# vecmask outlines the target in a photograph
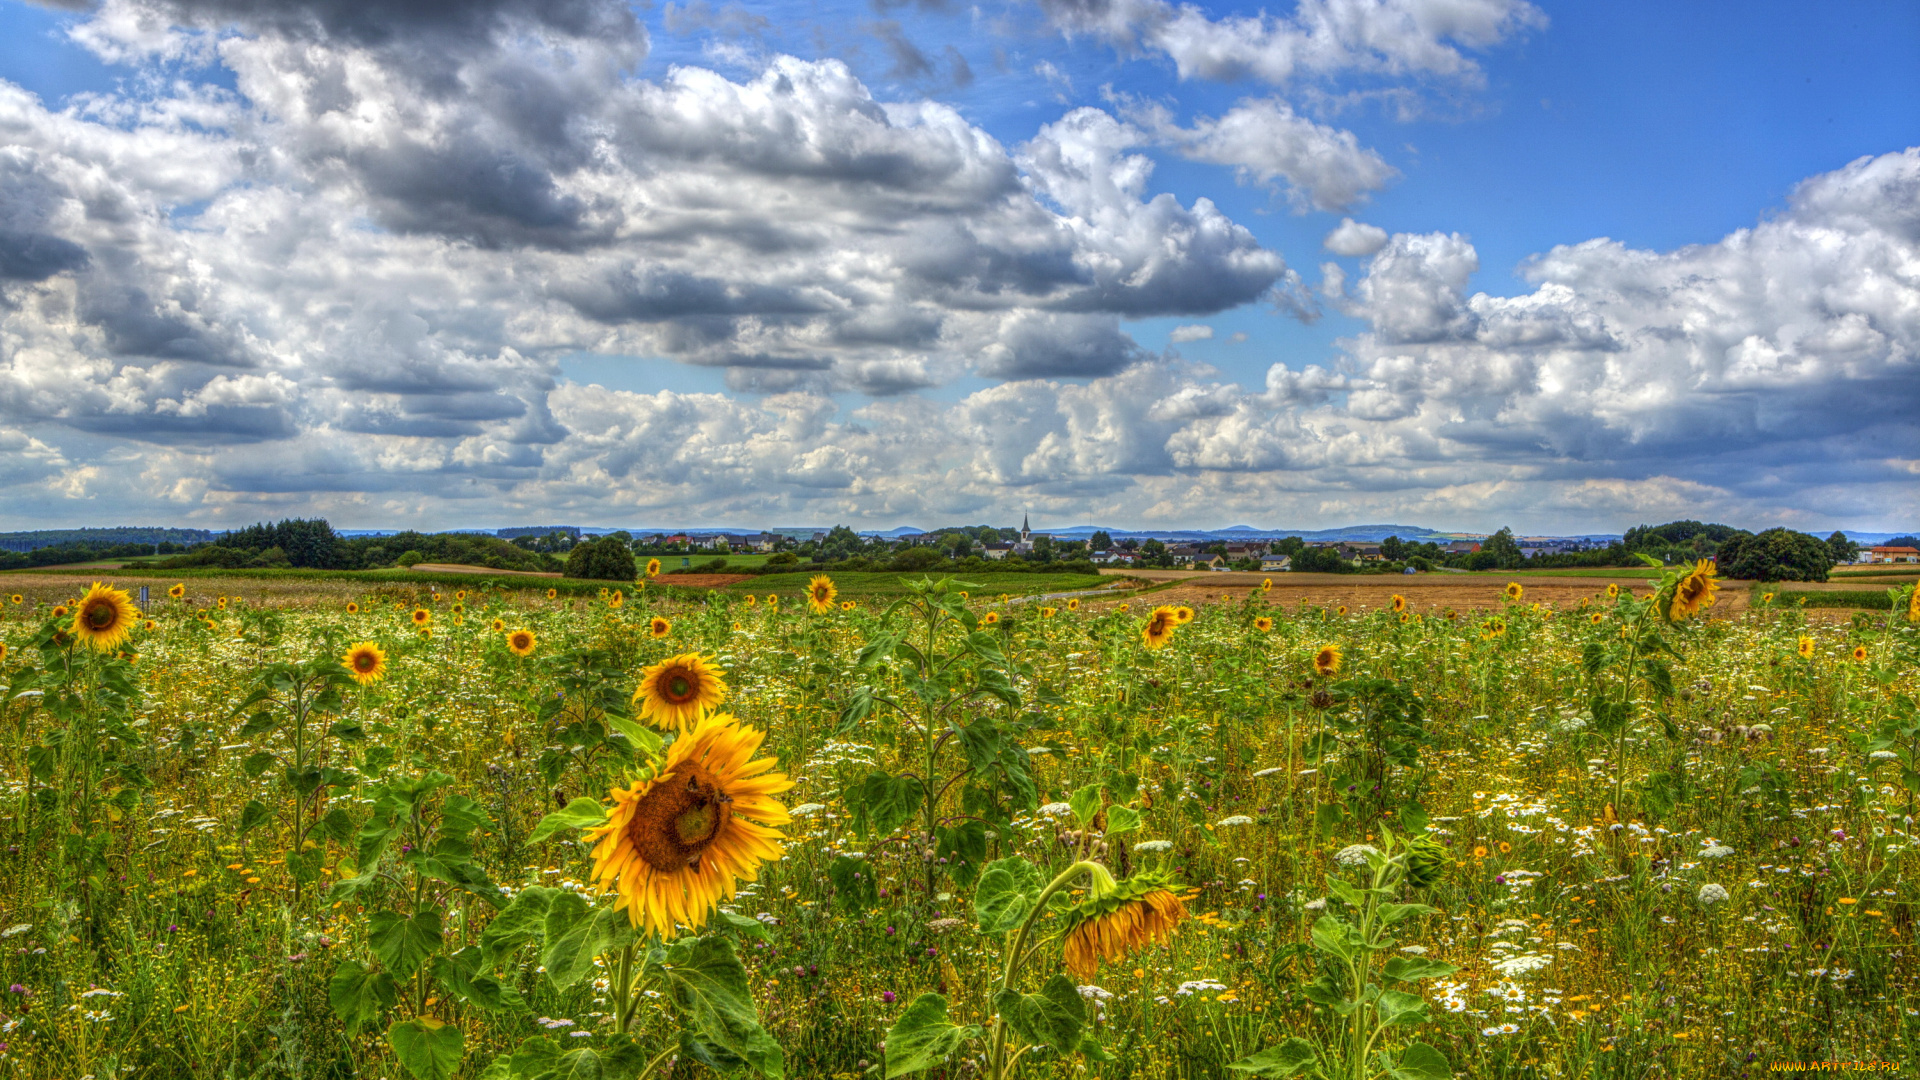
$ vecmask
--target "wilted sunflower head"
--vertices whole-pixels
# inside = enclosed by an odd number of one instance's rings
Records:
[[[517,656],[524,657],[530,655],[534,650],[537,644],[537,637],[532,631],[525,629],[517,629],[507,635],[507,646],[510,652]]]
[[[412,623],[416,626],[421,627],[425,627],[431,623],[432,617],[431,612],[425,608],[415,608],[411,614],[410,618]]]
[[[1402,595],[1398,594],[1394,594],[1391,598],[1391,610],[1396,613],[1405,611],[1407,604],[1406,598]]]
[[[1176,609],[1170,606],[1162,605],[1154,608],[1150,614],[1142,630],[1143,643],[1150,649],[1157,649],[1165,645],[1171,638],[1180,621]]]
[[[641,718],[649,720],[656,726],[685,732],[691,729],[702,715],[718,707],[728,697],[729,689],[721,672],[699,653],[685,653],[644,668],[633,699]]]
[[[1669,621],[1680,621],[1715,603],[1718,586],[1715,563],[1711,560],[1702,559],[1693,564],[1677,581],[1668,612]]]
[[[178,599],[183,597],[185,593],[184,583],[177,583],[168,589],[168,595],[172,598]],[[19,602],[17,595],[14,602]]]
[[[1188,915],[1175,891],[1181,887],[1163,872],[1148,871],[1104,888],[1097,886],[1065,916],[1063,958],[1070,972],[1081,982],[1092,983],[1102,961],[1120,962],[1158,942],[1168,940]]]
[[[657,558],[651,558],[647,563],[645,569],[645,575],[650,578],[658,576],[661,571],[661,561]]]
[[[664,616],[654,615],[649,621],[649,634],[656,639],[663,638],[671,632],[671,623]]]
[[[1511,601],[1517,601],[1521,600],[1524,594],[1524,588],[1519,582],[1510,582],[1505,586],[1504,593],[1507,599]]]
[[[826,613],[832,610],[833,603],[837,595],[837,589],[831,578],[825,575],[815,575],[807,584],[807,598],[809,609],[815,613]]]
[[[593,845],[593,882],[602,889],[617,892],[615,910],[625,910],[633,926],[669,939],[683,926],[698,930],[721,901],[736,896],[738,880],[756,880],[760,864],[780,858],[784,838],[777,828],[792,820],[774,797],[794,786],[770,757],[755,757],[765,736],[728,713],[708,715],[695,729],[675,741],[655,775],[614,790],[607,824],[585,834]]]
[[[72,631],[76,638],[98,651],[111,651],[123,641],[139,618],[138,610],[127,593],[103,583],[95,582],[80,600],[74,614]]]
[[[386,672],[386,656],[376,643],[368,641],[354,643],[340,661],[357,684],[366,685],[379,680]]]
[[[1316,674],[1323,678],[1338,673],[1342,663],[1342,652],[1336,644],[1326,644],[1319,647],[1313,655],[1312,665]]]

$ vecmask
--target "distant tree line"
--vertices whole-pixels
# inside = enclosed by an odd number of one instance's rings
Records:
[[[499,538],[485,534],[403,532],[387,536],[342,537],[323,519],[289,519],[269,524],[259,524],[224,533],[188,553],[156,564],[163,568],[285,568],[357,570],[398,566],[409,567],[422,562],[439,562],[517,570],[560,570],[559,558],[531,551]]]

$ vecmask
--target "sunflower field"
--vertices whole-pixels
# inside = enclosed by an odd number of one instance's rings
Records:
[[[900,597],[844,596],[828,576],[758,597],[631,586],[592,593],[397,584],[251,603],[179,586],[142,609],[107,582],[74,596],[0,595],[0,1077],[63,1080],[193,1077],[386,1078],[1138,1078],[1736,1077],[1825,1068],[1912,1069],[1920,1041],[1914,818],[1920,798],[1920,599],[1909,585],[1860,614],[1758,605],[1733,619],[1716,617],[1713,569],[1703,563],[1557,608],[1529,601],[1523,583],[1487,580],[1489,611],[1324,608],[1251,597],[1193,608],[1132,596],[1006,598],[965,580],[920,581]]]

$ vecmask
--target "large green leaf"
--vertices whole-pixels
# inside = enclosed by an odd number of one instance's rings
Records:
[[[271,812],[264,804],[257,800],[249,800],[242,811],[237,832],[244,838],[252,829],[268,822],[271,818]]]
[[[1084,828],[1089,826],[1102,807],[1101,784],[1095,783],[1084,786],[1073,793],[1069,800],[1069,805],[1079,824]]]
[[[1446,962],[1408,956],[1396,956],[1389,960],[1385,966],[1384,973],[1387,978],[1402,981],[1413,981],[1450,975],[1458,970],[1457,966]]]
[[[538,843],[565,829],[599,827],[607,822],[606,808],[597,800],[584,797],[574,799],[564,808],[542,818],[529,838],[528,843]]]
[[[994,1005],[1014,1033],[1030,1043],[1047,1045],[1062,1054],[1070,1053],[1078,1046],[1086,1021],[1086,1008],[1073,980],[1064,974],[1056,974],[1044,984],[1038,994],[1023,994],[1011,989],[1002,991],[994,997]]]
[[[941,1064],[970,1038],[978,1038],[981,1033],[977,1027],[953,1025],[948,1018],[948,1002],[939,994],[925,993],[908,1006],[886,1035],[886,1080],[927,1069]]]
[[[543,935],[550,900],[560,891],[542,886],[533,886],[522,890],[487,926],[481,936],[481,948],[490,961],[496,961],[530,940]]]
[[[563,989],[574,984],[593,970],[593,957],[612,951],[631,938],[631,930],[626,914],[608,909],[594,909],[579,895],[569,892],[557,892],[550,898],[544,923],[544,945],[541,956],[548,978],[555,986]]]
[[[1406,1047],[1391,1070],[1391,1076],[1396,1080],[1450,1080],[1453,1074],[1447,1058],[1438,1050],[1424,1043],[1417,1042]]]
[[[336,1016],[343,1022],[349,1033],[356,1033],[363,1028],[374,1025],[385,1010],[392,1007],[397,999],[394,978],[385,972],[371,972],[355,961],[344,961],[336,969],[329,982],[328,991],[329,1002]]]
[[[1380,1022],[1384,1026],[1417,1024],[1427,1019],[1427,1005],[1424,999],[1417,995],[1394,990],[1383,990],[1375,1003]]]
[[[447,1080],[458,1069],[463,1053],[463,1035],[460,1027],[444,1024],[430,1017],[421,1017],[396,1023],[388,1029],[387,1039],[400,1061],[417,1080]]]
[[[730,939],[716,934],[678,941],[667,951],[664,970],[669,980],[671,996],[701,1040],[742,1059],[770,1080],[784,1077],[783,1052],[761,1026],[746,972]]]
[[[1313,946],[1343,961],[1351,959],[1357,946],[1351,941],[1351,928],[1335,916],[1328,914],[1317,919],[1311,927],[1310,935]]]
[[[974,908],[981,932],[999,934],[1019,926],[1029,913],[1043,886],[1039,870],[1029,861],[1018,856],[1008,856],[987,865],[975,887]]]
[[[1282,1043],[1227,1065],[1228,1070],[1246,1073],[1268,1080],[1281,1080],[1306,1074],[1317,1067],[1318,1054],[1313,1044],[1299,1037],[1291,1037]]]
[[[443,939],[441,917],[437,911],[419,911],[410,916],[389,910],[376,912],[368,918],[368,946],[396,978],[403,979],[415,972],[424,960],[438,949]]]

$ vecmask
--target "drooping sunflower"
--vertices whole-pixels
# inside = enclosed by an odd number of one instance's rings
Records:
[[[1856,645],[1851,652],[1851,658],[1857,662],[1865,662],[1868,658],[1869,654],[1867,648],[1863,645]]]
[[[649,620],[649,634],[656,639],[666,637],[671,630],[671,623],[665,617],[656,615]]]
[[[1189,915],[1174,891],[1179,886],[1159,872],[1146,872],[1114,885],[1110,891],[1093,893],[1067,914],[1063,958],[1070,972],[1081,982],[1093,983],[1101,961],[1119,962],[1157,942],[1168,940]]]
[[[728,697],[730,691],[722,672],[706,658],[697,653],[685,653],[643,668],[642,677],[633,698],[640,718],[648,720],[658,727],[685,732],[692,729],[701,716],[718,708]]]
[[[1716,577],[1716,564],[1711,560],[1703,559],[1694,563],[1677,582],[1668,613],[1669,621],[1678,622],[1715,603],[1719,586]]]
[[[760,864],[780,858],[784,837],[778,827],[791,822],[786,809],[774,797],[794,786],[785,774],[775,771],[775,757],[754,757],[766,736],[726,712],[709,715],[690,733],[674,741],[656,777],[612,790],[608,824],[585,833],[592,846],[594,884],[617,895],[615,910],[626,910],[633,927],[670,939],[681,926],[698,930],[721,901],[735,897],[739,880],[756,881]]]
[[[1617,599],[1620,593],[1620,587],[1618,583],[1611,583],[1607,586],[1606,595],[1609,599]]]
[[[810,611],[816,614],[823,614],[831,611],[837,595],[837,588],[829,576],[817,575],[809,580],[807,588],[807,599]]]
[[[650,578],[659,576],[661,569],[661,561],[657,558],[651,558],[647,563],[645,569],[645,576]]]
[[[1175,613],[1177,620],[1180,625],[1184,625],[1192,621],[1195,617],[1195,611],[1190,607],[1185,605],[1181,605],[1175,609]]]
[[[79,602],[73,618],[72,631],[77,638],[97,651],[111,651],[123,642],[139,618],[138,611],[127,592],[96,581]]]
[[[341,663],[356,682],[364,686],[380,680],[386,674],[386,654],[375,642],[362,641],[353,644],[341,659]]]
[[[1312,658],[1312,665],[1316,674],[1322,677],[1327,677],[1338,673],[1342,663],[1342,652],[1336,644],[1327,644],[1319,647]]]
[[[416,626],[424,628],[430,624],[432,620],[432,612],[425,608],[415,608],[411,614],[410,618],[412,623]]]
[[[525,629],[518,629],[508,634],[506,640],[509,651],[518,657],[525,657],[532,654],[537,644],[537,637],[532,631]]]
[[[177,600],[185,596],[185,588],[184,583],[177,583],[168,589],[168,596]],[[16,597],[16,603],[18,602]]]
[[[1271,631],[1274,624],[1272,618],[1264,616],[1254,619],[1254,626],[1256,630],[1263,632]]]
[[[1505,586],[1504,595],[1508,600],[1517,602],[1523,598],[1524,592],[1523,586],[1517,582],[1510,582]]]
[[[1815,641],[1809,636],[1802,636],[1798,638],[1797,651],[1799,656],[1810,659],[1814,655],[1815,647]]]
[[[1142,642],[1150,649],[1159,649],[1170,640],[1179,623],[1177,612],[1173,607],[1163,605],[1155,607],[1149,616],[1142,630]]]
[[[1407,605],[1406,598],[1400,594],[1394,594],[1391,598],[1391,610],[1396,613],[1405,612]]]

